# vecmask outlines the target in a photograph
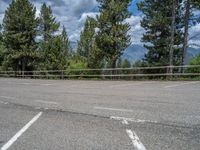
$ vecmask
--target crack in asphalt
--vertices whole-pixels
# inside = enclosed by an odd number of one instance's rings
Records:
[[[35,106],[25,105],[17,103],[2,101],[0,101],[4,106],[8,106],[25,110],[30,110],[36,112],[40,111],[48,113],[52,112],[59,113],[71,114],[87,116],[98,118],[102,118],[111,120],[110,116],[105,116],[93,114],[78,112],[73,111],[69,110],[60,109],[50,108],[44,108]],[[137,122],[137,124],[146,124],[159,125],[171,127],[177,128],[190,129],[198,129],[200,128],[200,124],[191,125],[185,124],[180,124],[182,125],[172,122],[144,122]],[[113,120],[118,121],[120,120],[117,120],[113,119]],[[0,107],[2,107],[1,104]],[[128,126],[130,125],[125,125]],[[131,123],[130,121],[129,123]]]

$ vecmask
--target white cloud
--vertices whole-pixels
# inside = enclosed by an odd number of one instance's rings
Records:
[[[98,14],[99,16],[99,13],[97,12],[87,12],[89,13],[84,13],[82,14],[80,19],[79,20],[80,23],[84,23],[86,21],[87,17],[95,18]]]
[[[189,44],[195,47],[195,44],[198,48],[200,45],[200,24],[196,24],[196,25],[190,28],[189,31],[189,35],[190,39]]]
[[[90,17],[95,18],[97,14],[98,15],[100,14],[97,12],[85,12],[85,14],[84,12],[78,20],[76,20],[76,27],[74,29],[72,34],[70,34],[69,39],[72,41],[77,42],[75,41],[79,40],[81,30],[82,31],[83,30],[85,21],[86,21],[87,17]]]
[[[0,14],[0,23],[1,25],[3,20],[4,14]]]
[[[59,22],[66,27],[70,40],[75,42],[80,39],[79,38],[80,33],[83,28],[85,20],[86,20],[87,16],[94,17],[99,14],[98,11],[98,3],[94,0],[30,0],[36,7],[36,16],[38,17],[40,12],[40,8],[43,3],[45,2],[52,7],[53,13],[57,20]],[[141,27],[140,22],[142,20],[142,16],[131,16],[130,18],[126,19],[126,23],[127,21],[131,26],[131,31],[130,29],[129,33],[131,36],[131,42],[134,44],[142,44],[141,42],[141,38],[144,32],[145,32],[143,28]],[[11,0],[0,0],[0,22],[1,24],[4,16],[4,12]],[[194,35],[196,33],[200,33],[200,25],[196,25],[190,29],[190,36]],[[200,37],[195,39],[191,39],[190,43],[200,43],[199,39],[200,39]],[[199,12],[195,12],[196,15]]]
[[[131,16],[130,18],[126,19],[126,22],[130,24],[131,28],[129,32],[129,33],[131,36],[131,40],[132,44],[137,44],[141,45],[142,44],[141,41],[142,36],[145,31],[144,30],[141,26],[140,22],[142,19],[142,17],[140,16]]]

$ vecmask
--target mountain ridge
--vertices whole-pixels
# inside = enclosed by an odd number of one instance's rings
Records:
[[[127,48],[124,52],[122,56],[122,59],[126,59],[130,61],[132,63],[133,63],[139,60],[142,60],[147,52],[149,51],[141,45],[134,44],[136,45],[132,45]],[[200,48],[194,48],[190,47],[189,49],[188,47],[187,59],[187,63],[189,63],[189,59],[190,60],[196,56],[200,54]]]

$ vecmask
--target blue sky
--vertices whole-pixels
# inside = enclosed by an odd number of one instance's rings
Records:
[[[79,38],[80,33],[83,28],[84,23],[87,17],[87,16],[94,17],[99,14],[98,13],[98,3],[94,0],[29,0],[36,6],[37,12],[37,16],[39,16],[40,9],[41,5],[45,2],[52,7],[53,12],[58,21],[67,28],[68,33],[71,41],[72,41],[76,42]],[[131,29],[129,33],[131,35],[133,44],[143,44],[140,42],[142,35],[144,32],[143,28],[140,26],[140,22],[142,18],[142,13],[137,10],[137,9],[136,3],[142,0],[134,0],[131,5],[129,9],[132,13],[132,15],[129,19],[125,20],[130,23],[131,27]],[[6,9],[11,1],[12,0],[0,0],[0,23],[2,23],[3,18],[5,9]],[[197,33],[200,33],[200,25],[195,25],[197,26],[193,26],[190,30],[190,35],[192,36]],[[200,43],[199,38],[195,38],[190,41],[190,43]]]

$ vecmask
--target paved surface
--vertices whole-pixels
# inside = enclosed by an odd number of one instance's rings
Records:
[[[0,150],[60,150],[64,149],[71,150],[148,150],[200,150],[200,82],[178,82],[140,81],[71,81],[33,80],[11,79],[0,79]]]

